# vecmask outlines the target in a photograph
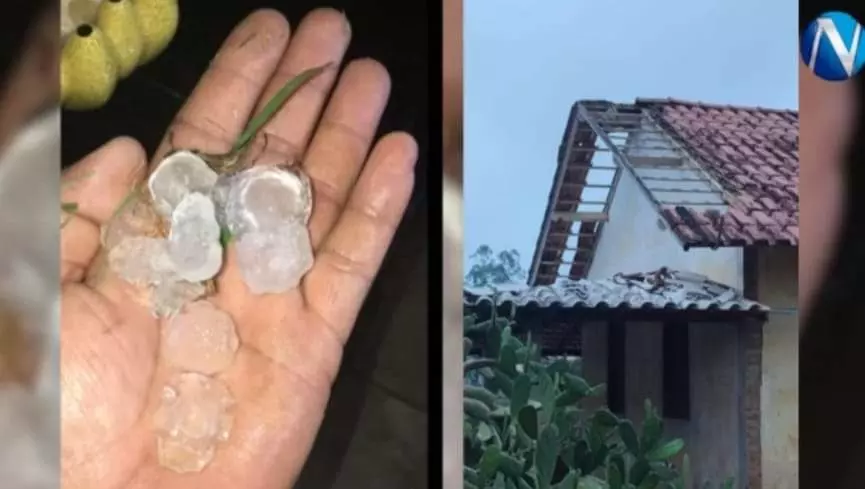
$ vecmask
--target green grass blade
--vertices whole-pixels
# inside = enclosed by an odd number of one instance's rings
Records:
[[[226,228],[222,227],[220,229],[220,235],[219,239],[221,244],[223,248],[227,247],[230,242],[232,241],[233,237],[231,231]]]
[[[78,208],[78,204],[73,202],[69,202],[67,203],[61,203],[61,210],[68,213],[73,213],[77,212]]]
[[[122,201],[114,211],[111,218],[114,219],[124,211],[138,196],[140,188],[139,186],[136,186],[126,194]]]
[[[232,149],[232,153],[236,153],[243,149],[253,138],[262,127],[267,123],[292,95],[308,82],[320,74],[329,67],[333,63],[328,63],[321,66],[309,69],[299,74],[287,82],[268,102],[262,111],[253,118],[238,139]]]

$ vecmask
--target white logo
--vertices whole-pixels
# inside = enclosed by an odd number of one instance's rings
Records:
[[[856,24],[851,42],[849,48],[845,44],[843,39],[837,28],[833,19],[824,17],[817,19],[817,31],[813,41],[810,58],[808,65],[811,71],[814,71],[818,55],[818,48],[821,38],[825,35],[841,64],[848,76],[852,76],[854,73],[856,54],[857,56],[862,27],[861,24]]]

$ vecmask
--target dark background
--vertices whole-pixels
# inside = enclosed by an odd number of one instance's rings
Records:
[[[861,489],[865,484],[862,479],[862,468],[865,463],[865,424],[850,420],[860,418],[865,397],[862,381],[865,364],[862,348],[865,343],[865,304],[862,300],[862,278],[865,273],[865,181],[865,72],[858,74],[856,82],[858,94],[856,127],[847,154],[845,182],[846,192],[845,213],[839,238],[830,267],[810,313],[804,319],[804,332],[800,341],[800,483],[801,489]],[[822,12],[838,10],[851,14],[860,22],[865,22],[865,4],[860,0],[800,1],[800,31]]]
[[[232,27],[257,8],[279,9],[295,28],[304,14],[317,7],[331,7],[344,11],[353,26],[353,40],[345,60],[371,56],[386,65],[392,77],[392,96],[380,127],[380,134],[394,130],[406,130],[417,138],[420,150],[415,191],[406,216],[350,340],[321,432],[297,488],[427,488],[427,397],[428,265],[428,242],[441,242],[440,236],[429,237],[427,212],[430,139],[431,120],[441,117],[429,111],[431,74],[440,80],[440,58],[429,56],[431,34],[440,45],[440,32],[428,29],[428,20],[437,18],[426,1],[337,1],[326,4],[297,0],[288,2],[180,0],[181,21],[175,38],[164,53],[120,83],[107,106],[92,112],[63,112],[63,166],[68,166],[117,135],[128,135],[138,139],[152,156],[172,118],[196,84]],[[433,167],[440,172],[437,159]],[[440,93],[440,85],[431,88]],[[440,146],[440,137],[433,144]]]

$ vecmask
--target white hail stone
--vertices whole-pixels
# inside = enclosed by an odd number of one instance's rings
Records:
[[[310,181],[301,171],[261,165],[255,166],[231,176],[228,185],[228,191],[220,189],[216,193],[224,193],[216,198],[224,203],[225,218],[228,229],[235,235],[240,235],[252,229],[263,230],[271,229],[288,221],[299,221],[303,226],[307,224],[311,214],[313,202]]]
[[[103,247],[110,250],[123,240],[131,236],[148,236],[153,235],[154,231],[158,230],[162,219],[150,203],[150,199],[146,199],[143,189],[137,187],[126,195],[120,206],[108,222],[101,228],[101,242]]]
[[[216,181],[218,176],[207,164],[203,159],[191,151],[181,150],[170,154],[159,163],[148,179],[148,187],[156,210],[164,217],[169,217],[182,200],[191,192],[209,193]]]
[[[205,286],[199,282],[190,282],[182,280],[173,275],[151,286],[150,294],[150,303],[151,311],[155,317],[170,317],[177,313],[186,304],[204,296],[207,291]]]
[[[297,287],[300,281],[313,265],[314,258],[307,227],[299,221],[287,221],[266,230],[260,229],[249,231],[239,236],[236,242],[237,259],[243,279],[253,294],[279,293]]]
[[[241,172],[222,177],[214,187],[211,195],[218,208],[222,209],[218,214],[221,225],[227,228],[235,238],[238,261],[242,275],[251,292],[258,294],[283,292],[297,286],[305,273],[311,268],[314,258],[307,226],[312,210],[312,191],[309,179],[299,171],[271,166],[255,166]]]
[[[168,251],[178,276],[186,281],[195,282],[207,280],[215,276],[222,267],[223,250],[220,244],[220,229],[216,219],[214,203],[202,193],[193,192],[188,194],[176,207],[171,217],[171,226],[168,242]]]
[[[124,280],[136,285],[152,285],[167,279],[172,273],[172,262],[168,254],[168,249],[166,239],[143,236],[127,236],[122,239],[109,251],[108,258],[110,269]]]
[[[233,423],[233,417],[229,411],[234,404],[234,399],[224,382],[199,373],[185,372],[172,375],[163,389],[160,404],[153,418],[153,426],[157,439],[157,449],[158,461],[161,466],[180,473],[198,472],[202,470],[212,461],[218,443],[229,439]]]
[[[162,330],[162,352],[168,363],[178,368],[212,375],[223,371],[230,366],[239,347],[239,341],[234,323],[230,315],[216,307],[206,299],[186,304],[181,312],[165,323]]]
[[[108,263],[112,271],[125,281],[140,287],[146,287],[148,303],[152,313],[157,317],[171,317],[187,303],[203,296],[206,292],[205,286],[198,282],[191,282],[184,280],[177,275],[173,261],[169,256],[167,239],[142,236],[128,236],[120,241],[108,253]]]

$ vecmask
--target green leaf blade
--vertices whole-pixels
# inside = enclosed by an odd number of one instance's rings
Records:
[[[65,203],[61,203],[61,210],[68,213],[73,213],[77,212],[79,207],[77,203],[73,202],[67,202]]]
[[[227,247],[233,238],[231,231],[224,227],[220,227],[220,235],[219,239],[220,243],[223,248]]]
[[[307,83],[330,67],[334,63],[327,63],[327,64],[312,68],[302,72],[290,80],[270,99],[261,112],[251,119],[249,123],[237,140],[230,153],[235,154],[242,150],[250,142],[263,126],[267,124],[272,118],[282,107],[288,99]]]

